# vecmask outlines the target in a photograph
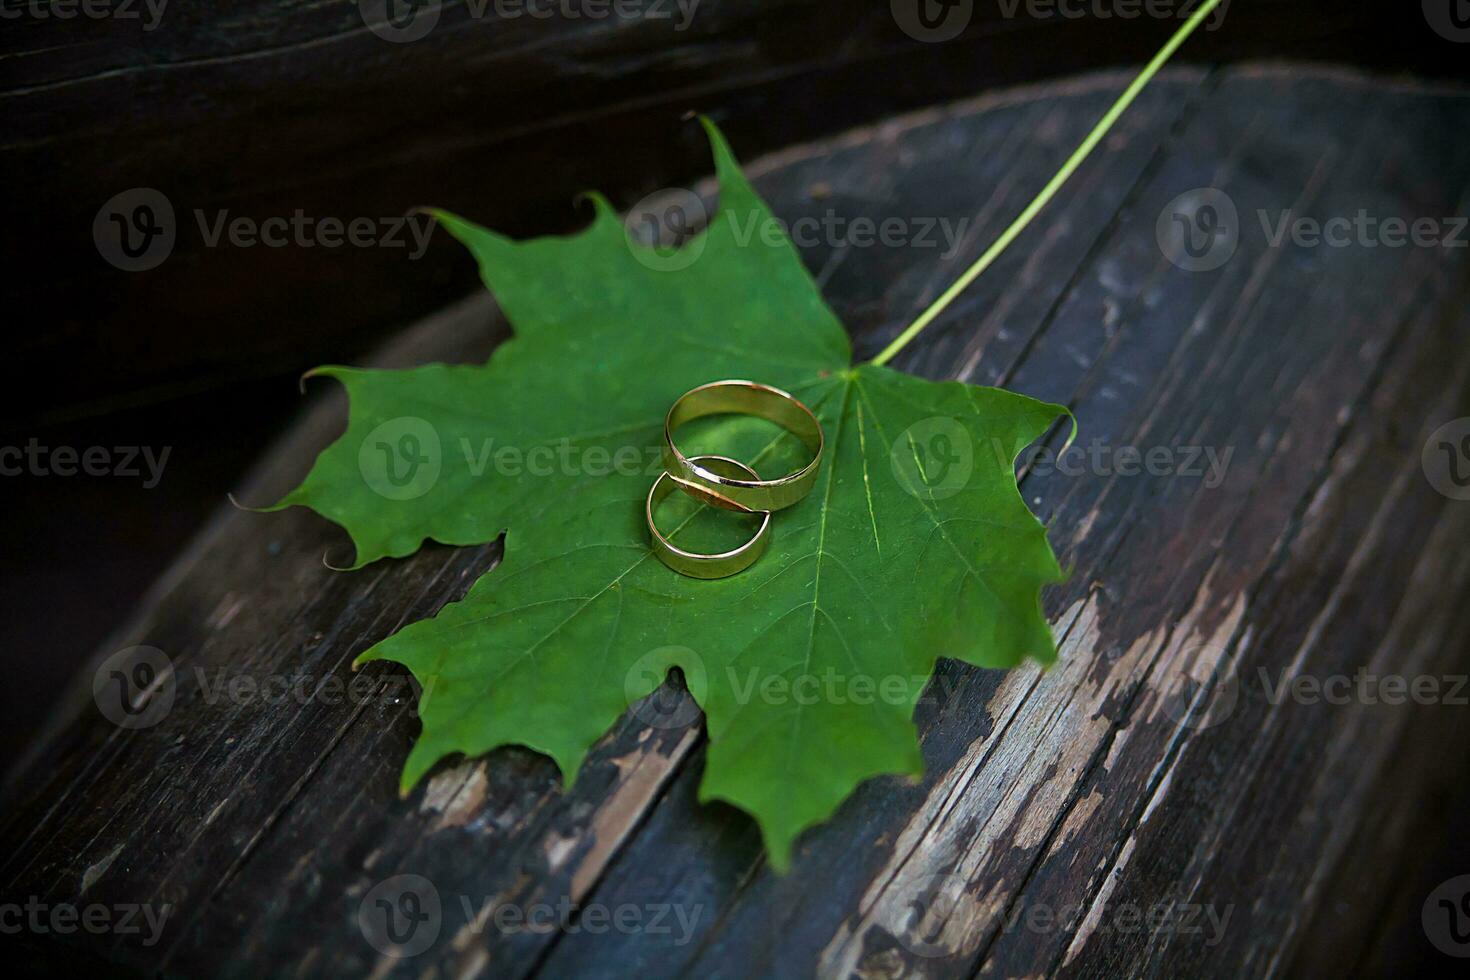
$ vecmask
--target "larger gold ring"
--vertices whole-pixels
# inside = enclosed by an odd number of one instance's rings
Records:
[[[663,459],[666,471],[681,488],[706,502],[729,509],[752,512],[773,511],[789,507],[803,499],[813,487],[822,459],[824,439],[820,423],[810,409],[784,390],[744,380],[724,380],[695,387],[676,400],[665,417]],[[743,466],[753,479],[726,476],[698,464],[699,457],[689,458],[677,447],[672,432],[685,423],[711,414],[749,414],[772,421],[795,435],[813,454],[812,460],[799,470],[773,480],[763,480]]]
[[[762,513],[760,525],[752,538],[740,547],[731,551],[713,554],[695,553],[676,547],[659,530],[655,521],[655,508],[677,486],[666,471],[660,474],[650,489],[646,506],[646,515],[654,551],[665,565],[686,576],[704,579],[715,579],[733,575],[749,567],[763,554],[769,542],[770,512]],[[745,474],[753,478],[759,475],[747,466],[730,458],[714,455],[694,456],[696,461],[733,473]]]

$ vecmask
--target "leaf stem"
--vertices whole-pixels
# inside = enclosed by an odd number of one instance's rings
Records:
[[[1093,150],[1146,85],[1207,16],[1220,4],[1221,0],[1207,0],[1187,22],[1183,24],[1126,89],[1050,181],[1011,224],[964,274],[959,277],[944,293],[872,360],[875,365],[885,364],[924,329],[1007,248],[1054,196]]]

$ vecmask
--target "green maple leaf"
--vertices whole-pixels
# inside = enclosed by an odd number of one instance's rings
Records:
[[[470,250],[516,333],[482,366],[433,365],[397,371],[320,368],[347,387],[351,407],[347,433],[322,453],[305,482],[275,506],[306,505],[348,530],[359,564],[414,552],[426,538],[450,544],[481,544],[505,533],[504,560],[457,603],[370,648],[358,662],[385,659],[406,665],[423,685],[421,734],[402,773],[405,792],[444,756],[521,743],[553,757],[570,785],[590,745],[677,665],[706,716],[710,745],[700,797],[729,801],[757,818],[774,866],[785,869],[795,836],[826,817],[868,776],[921,772],[912,709],[941,654],[990,668],[1055,659],[1055,646],[1039,606],[1040,587],[1064,578],[1038,521],[1024,506],[1013,477],[1014,457],[1067,410],[994,388],[923,380],[870,364],[852,366],[848,338],[785,237],[764,234],[774,219],[742,175],[722,137],[708,126],[722,192],[706,231],[672,254],[636,246],[606,201],[595,197],[595,221],[580,234],[517,243],[442,212],[438,219]],[[650,552],[642,505],[655,474],[664,413],[677,396],[698,383],[742,377],[785,388],[814,408],[827,436],[827,455],[811,496],[774,516],[769,552],[748,571],[720,581],[693,580],[667,569]],[[748,461],[768,479],[792,466],[794,442],[759,420],[724,418],[691,434],[691,443]],[[746,518],[697,506],[676,493],[659,518],[696,549],[748,535]]]

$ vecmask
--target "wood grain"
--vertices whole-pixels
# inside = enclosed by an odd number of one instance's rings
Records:
[[[0,43],[0,181],[18,191],[0,247],[0,297],[13,321],[11,356],[18,377],[47,383],[5,389],[5,419],[21,424],[171,399],[361,355],[391,331],[475,289],[474,266],[442,235],[416,260],[400,247],[324,247],[313,237],[281,247],[210,245],[201,227],[225,219],[391,220],[421,206],[451,207],[516,235],[564,230],[586,219],[574,196],[596,187],[624,207],[660,187],[679,185],[709,168],[698,127],[680,122],[691,111],[710,113],[749,156],[994,86],[1143,61],[1169,36],[1176,19],[1060,15],[1054,5],[974,3],[964,33],[944,43],[922,43],[900,30],[887,2],[855,4],[845,0],[698,0],[688,18],[675,17],[674,0],[618,0],[640,16],[594,16],[611,8],[602,0],[443,2],[433,32],[413,43],[391,43],[371,32],[363,16],[374,0],[251,0],[212,5],[171,0],[151,31],[150,18],[26,16],[35,3],[9,3]],[[1211,62],[1240,57],[1336,58],[1360,64],[1465,75],[1463,50],[1429,29],[1417,6],[1394,0],[1254,0],[1232,5],[1223,29],[1199,32],[1184,56]],[[112,196],[138,187],[161,190],[174,207],[178,232],[173,254],[155,270],[125,273],[103,262],[92,239],[93,218]],[[556,16],[494,16],[533,7]],[[145,0],[129,0],[130,12],[146,14]]]
[[[946,660],[916,714],[927,765],[922,780],[870,780],[825,824],[802,836],[790,875],[768,870],[752,823],[735,809],[695,802],[706,742],[700,725],[654,730],[627,716],[593,751],[574,789],[563,793],[551,762],[523,749],[443,766],[407,800],[396,797],[396,775],[416,730],[412,694],[395,668],[368,664],[363,697],[240,701],[218,696],[220,678],[283,676],[314,692],[370,643],[458,598],[498,558],[498,547],[436,549],[346,575],[326,570],[321,556],[346,552],[341,534],[307,513],[256,515],[225,509],[100,655],[141,642],[168,652],[178,685],[173,709],[156,727],[125,731],[100,717],[84,676],[74,701],[10,780],[0,860],[4,894],[68,904],[146,902],[174,907],[158,944],[123,935],[27,938],[155,970],[246,975],[665,976],[1273,975],[1352,965],[1379,952],[1416,929],[1430,853],[1417,800],[1463,800],[1467,763],[1440,746],[1464,743],[1467,710],[1449,705],[1272,702],[1279,679],[1373,673],[1447,677],[1467,671],[1470,505],[1437,494],[1420,468],[1420,449],[1436,426],[1470,412],[1466,249],[1271,246],[1257,215],[1433,217],[1466,213],[1468,93],[1326,71],[1279,67],[1165,73],[1035,226],[901,360],[906,371],[1005,387],[1071,405],[1083,422],[1080,447],[1169,449],[1170,468],[1133,474],[1112,463],[1070,474],[1041,458],[1021,472],[1022,488],[1073,577],[1045,598],[1063,653],[1054,670],[985,671]],[[758,160],[748,168],[780,217],[893,215],[971,220],[956,251],[812,245],[803,255],[863,354],[874,353],[1010,220],[1126,81],[1104,74],[943,107]],[[427,877],[443,902],[438,941],[413,959],[380,957],[357,927],[358,908],[374,885],[401,873]],[[1239,247],[1218,270],[1189,273],[1170,264],[1155,241],[1155,223],[1182,192],[1219,189],[1239,210]],[[413,327],[378,359],[383,365],[481,358],[504,332],[490,299],[477,297]],[[242,496],[259,502],[290,486],[341,424],[340,399],[330,392],[263,462]],[[496,906],[566,911],[554,929],[503,928],[492,915]],[[1222,471],[1193,473],[1182,458],[1190,446],[1230,454]],[[638,909],[643,928],[597,928],[600,915]],[[1176,918],[1144,928],[1130,917],[1174,904]]]

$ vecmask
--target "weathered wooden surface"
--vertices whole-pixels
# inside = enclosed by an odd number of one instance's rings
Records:
[[[1073,578],[1045,597],[1063,652],[1055,670],[987,671],[945,662],[917,714],[928,770],[920,782],[874,779],[799,844],[792,873],[777,878],[764,863],[754,825],[736,810],[694,802],[705,746],[699,724],[653,729],[627,716],[593,752],[574,790],[564,794],[549,760],[516,749],[442,768],[406,801],[396,797],[396,775],[417,727],[397,669],[373,663],[366,698],[228,699],[218,689],[232,677],[341,682],[354,655],[408,621],[431,614],[494,564],[499,548],[437,549],[347,575],[321,567],[346,539],[313,515],[222,513],[102,654],[143,642],[169,654],[177,688],[172,709],[156,727],[122,730],[101,717],[83,677],[75,701],[11,783],[0,843],[2,893],[58,904],[145,902],[174,907],[157,944],[118,934],[23,937],[166,971],[246,975],[565,976],[1255,975],[1387,968],[1396,951],[1433,956],[1417,926],[1446,813],[1464,807],[1470,710],[1448,704],[1270,702],[1280,678],[1373,672],[1446,677],[1469,667],[1470,504],[1438,494],[1421,469],[1420,451],[1439,424],[1470,414],[1470,262],[1465,248],[1269,245],[1257,215],[1443,217],[1466,213],[1470,94],[1330,73],[1275,68],[1166,73],[1017,246],[900,359],[915,374],[998,385],[1071,405],[1083,422],[1081,445],[1231,452],[1221,479],[1185,472],[1025,471],[1022,486]],[[803,253],[863,353],[872,354],[1004,226],[1104,109],[1124,80],[1103,75],[953,106],[754,162],[750,169],[778,215],[974,219],[958,252],[814,245]],[[1202,187],[1222,190],[1239,210],[1239,248],[1217,270],[1187,273],[1163,258],[1154,224],[1177,195]],[[359,929],[358,910],[376,884],[405,873],[429,879],[443,903],[438,939],[413,959],[381,957]],[[482,298],[417,326],[382,361],[482,358],[502,329]],[[289,486],[342,423],[331,395],[264,462],[243,496],[262,501]],[[572,910],[557,929],[501,927],[496,908]],[[1131,919],[1170,901],[1198,911],[1153,929]],[[608,928],[604,918],[631,905],[644,927]]]
[[[87,0],[118,17],[64,16],[67,5],[7,0],[0,38],[0,182],[17,191],[0,246],[1,293],[15,336],[9,356],[20,375],[47,383],[0,392],[6,418],[27,421],[143,399],[163,400],[264,375],[292,374],[321,360],[339,361],[444,303],[446,285],[473,283],[472,265],[442,236],[417,262],[402,247],[209,247],[194,214],[263,220],[302,212],[310,220],[392,219],[419,205],[447,206],[518,234],[574,225],[573,195],[595,185],[622,204],[705,171],[699,135],[677,121],[691,109],[715,116],[748,156],[994,86],[1143,61],[1174,29],[1176,18],[1063,15],[1051,4],[964,3],[965,30],[942,44],[918,41],[901,30],[886,0],[697,0],[618,0],[619,17],[604,0],[393,0],[396,9],[437,8],[433,30],[410,43],[392,43],[368,29],[386,0],[235,0],[229,3],[167,2],[154,22],[159,0]],[[1184,56],[1212,61],[1243,57],[1335,58],[1396,69],[1465,72],[1462,46],[1432,32],[1417,5],[1396,0],[1253,0],[1231,5],[1223,29],[1199,32]],[[137,187],[158,189],[173,203],[178,231],[173,254],[154,270],[124,273],[103,262],[92,239],[93,216],[115,195]]]

